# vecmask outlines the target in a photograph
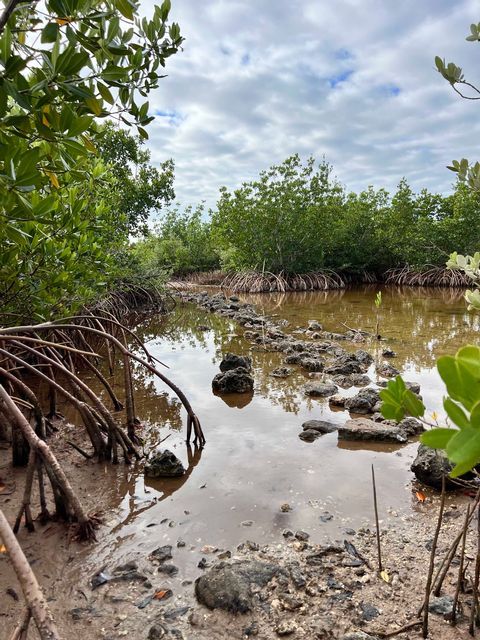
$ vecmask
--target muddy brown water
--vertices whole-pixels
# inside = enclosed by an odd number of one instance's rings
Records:
[[[314,541],[349,536],[348,530],[372,526],[371,464],[375,464],[381,518],[385,521],[425,512],[429,504],[419,504],[415,496],[416,486],[409,468],[418,445],[397,446],[338,442],[335,432],[308,444],[298,438],[304,420],[315,418],[341,423],[349,417],[345,411],[330,411],[327,400],[305,398],[301,390],[307,376],[298,370],[287,380],[270,377],[270,370],[282,364],[283,354],[252,350],[255,386],[253,395],[219,397],[212,394],[211,385],[224,351],[247,354],[253,345],[242,338],[243,329],[231,321],[188,304],[179,304],[170,316],[146,320],[136,329],[151,351],[169,367],[168,375],[185,391],[200,419],[208,442],[203,451],[187,448],[184,442],[185,415],[178,401],[158,382],[144,372],[136,371],[137,415],[149,425],[145,429],[146,449],[167,438],[161,446],[174,451],[188,470],[182,479],[144,480],[141,462],[133,467],[100,465],[76,458],[69,475],[89,506],[103,509],[105,518],[96,543],[79,547],[53,523],[46,527],[47,555],[39,554],[42,526],[33,534],[21,533],[22,542],[52,598],[69,597],[70,607],[81,606],[91,576],[102,566],[110,567],[147,554],[162,543],[175,545],[180,537],[187,544],[173,555],[180,574],[171,582],[174,586],[199,575],[198,560],[205,555],[204,544],[231,550],[246,539],[267,543],[280,539],[283,529],[306,530]],[[438,355],[453,354],[462,344],[478,342],[479,318],[466,310],[462,291],[383,288],[379,330],[386,340],[359,346],[371,352],[390,346],[398,355],[391,361],[408,380],[419,382],[428,411],[442,413],[443,386],[433,365]],[[342,323],[354,328],[373,331],[375,324],[374,298],[378,288],[368,286],[339,291],[239,296],[241,300],[255,303],[259,312],[289,321],[284,331],[292,332],[314,318],[330,331],[346,331]],[[18,493],[1,502],[10,514],[24,484],[18,475]],[[1,559],[2,588],[12,577]],[[11,605],[2,596],[0,612],[3,616]],[[283,503],[289,503],[291,511],[281,512]],[[353,395],[356,389],[340,392]],[[373,368],[368,372],[375,382]]]

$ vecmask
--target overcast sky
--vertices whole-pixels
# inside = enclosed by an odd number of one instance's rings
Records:
[[[351,190],[357,191],[371,185],[393,189],[404,175],[415,189],[427,188],[444,193],[450,191],[454,176],[444,167],[454,158],[480,159],[480,102],[461,100],[434,69],[435,54],[461,65],[468,79],[480,81],[480,44],[465,42],[470,23],[480,21],[480,4],[473,0],[223,0],[172,0],[171,18],[179,23],[185,40],[184,50],[167,61],[168,77],[160,81],[160,87],[150,99],[151,111],[156,118],[149,128],[151,156],[156,163],[172,157],[176,165],[176,192],[178,201],[187,205],[205,200],[208,206],[215,206],[220,185],[233,188],[257,176],[260,171],[296,152],[304,156],[327,157],[339,179]],[[142,13],[150,16],[154,1],[143,0]]]

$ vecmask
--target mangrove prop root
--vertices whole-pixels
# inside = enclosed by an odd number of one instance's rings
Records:
[[[30,532],[34,531],[34,526],[31,511],[31,496],[36,465],[36,456],[35,451],[31,448],[28,464],[25,483],[24,493],[21,506],[14,525],[13,532],[18,533],[20,527],[23,514],[25,514],[25,525]]]
[[[15,629],[13,633],[8,640],[27,640],[28,631],[29,625],[31,618],[31,612],[29,608],[27,608],[24,613],[22,618]]]
[[[60,636],[58,632],[52,615],[50,611],[46,600],[33,573],[28,561],[25,556],[21,548],[2,511],[0,509],[0,536],[6,549],[19,582],[26,602],[34,620],[40,636],[41,640],[60,640]]]
[[[193,410],[187,398],[178,386],[161,373],[156,367],[151,364],[151,356],[146,360],[128,350],[121,340],[106,331],[86,325],[81,325],[81,330],[102,340],[111,342],[123,355],[145,367],[149,372],[156,376],[174,392],[182,403],[192,421],[192,425],[195,435],[196,442],[202,447],[205,443],[205,438],[198,419]],[[76,324],[53,323],[49,322],[33,326],[11,327],[0,329],[0,339],[11,337],[13,333],[15,338],[20,343],[16,345],[24,348],[27,352],[32,351],[38,352],[30,347],[21,343],[22,338],[20,334],[30,333],[37,334],[44,331],[60,330],[69,332],[72,331],[78,331],[80,325]],[[103,405],[99,412],[103,414],[106,409]],[[107,424],[110,419],[104,413]],[[44,360],[49,357],[42,354]],[[63,371],[69,371],[65,366]],[[92,394],[90,390],[84,392]],[[84,351],[82,355],[88,355]],[[7,356],[9,352],[4,352]],[[115,429],[113,425],[108,425]],[[100,401],[97,397],[97,403]],[[95,402],[94,398],[90,399]],[[69,373],[73,375],[71,371]]]
[[[438,570],[433,583],[433,592],[436,597],[440,596],[442,586],[444,581],[462,538],[463,534],[463,526],[462,529],[452,543]],[[480,489],[477,493],[469,518],[469,525],[473,517],[476,508],[480,506]]]
[[[475,565],[475,571],[473,587],[473,604],[472,606],[469,624],[469,632],[473,637],[475,633],[476,621],[478,615],[479,607],[478,590],[480,575],[480,505],[477,508],[477,549]]]
[[[2,385],[0,385],[0,412],[8,418],[12,425],[19,429],[23,433],[31,448],[48,466],[66,502],[73,512],[81,528],[84,526],[89,535],[85,539],[92,539],[92,533],[88,528],[88,524],[90,519],[85,512],[78,498],[74,492],[66,476],[54,455],[46,443],[37,436],[32,428]]]

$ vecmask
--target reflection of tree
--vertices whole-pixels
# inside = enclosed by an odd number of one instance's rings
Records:
[[[195,446],[192,451],[192,446],[188,443],[186,444],[187,454],[187,467],[184,475],[176,478],[164,478],[154,479],[144,478],[145,486],[153,489],[158,493],[162,494],[160,497],[156,496],[140,507],[137,506],[136,484],[138,480],[138,473],[132,474],[126,482],[119,487],[119,495],[128,495],[128,507],[125,518],[115,526],[111,533],[113,534],[121,530],[124,526],[133,522],[143,513],[156,504],[170,497],[184,485],[189,479],[194,469],[200,461],[203,450]]]

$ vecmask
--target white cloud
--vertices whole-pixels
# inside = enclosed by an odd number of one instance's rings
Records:
[[[178,22],[186,39],[183,51],[167,61],[167,76],[150,100],[152,112],[161,113],[151,125],[149,146],[157,163],[171,156],[176,162],[176,191],[179,202],[186,204],[205,200],[214,207],[221,184],[232,189],[295,152],[320,159],[324,156],[334,165],[334,172],[349,189],[359,190],[371,184],[392,190],[404,175],[414,187],[448,192],[454,177],[444,166],[454,158],[469,157],[476,160],[480,125],[480,104],[461,100],[434,69],[435,54],[457,62],[473,80],[480,45],[464,42],[471,21],[480,21],[480,12],[474,0],[405,0],[395,3],[378,0],[263,0],[255,3],[244,0],[173,0],[171,18]],[[142,13],[149,15],[154,2],[146,0],[142,3]]]

